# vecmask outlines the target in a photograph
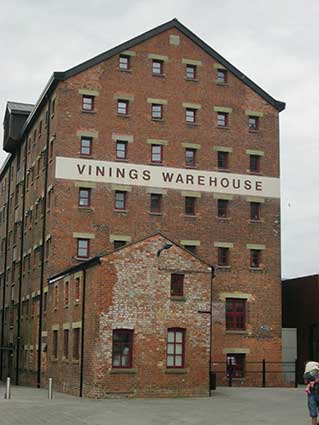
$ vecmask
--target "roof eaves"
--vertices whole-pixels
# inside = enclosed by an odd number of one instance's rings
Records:
[[[78,271],[85,270],[98,264],[100,264],[100,256],[94,256],[88,260],[67,268],[49,277],[48,280],[49,284],[53,283],[58,280],[59,280],[65,276],[75,273]]]

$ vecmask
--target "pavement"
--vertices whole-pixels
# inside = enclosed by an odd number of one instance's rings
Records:
[[[0,425],[126,425],[250,425],[255,424],[266,425],[270,424],[295,425],[311,424],[306,405],[306,397],[303,388],[238,388],[218,387],[211,398],[145,399],[107,399],[101,400],[83,399],[55,392],[53,400],[47,400],[47,390],[28,387],[12,386],[12,397],[9,401],[4,399],[5,387],[0,385]]]

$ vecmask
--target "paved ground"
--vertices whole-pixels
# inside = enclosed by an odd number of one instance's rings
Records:
[[[310,421],[306,407],[304,389],[238,388],[220,388],[213,392],[213,398],[171,399],[138,399],[94,400],[82,399],[62,394],[55,393],[52,401],[47,400],[47,390],[22,387],[12,387],[12,400],[4,400],[4,387],[0,386],[0,425],[131,425],[250,425],[255,424],[266,425],[270,424],[291,425],[310,425]]]

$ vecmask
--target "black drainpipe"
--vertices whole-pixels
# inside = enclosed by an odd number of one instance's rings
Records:
[[[83,392],[84,370],[84,338],[85,334],[84,330],[85,326],[85,315],[86,293],[86,270],[84,267],[83,271],[82,294],[82,310],[81,331],[81,352],[80,363],[81,361],[80,368],[80,391],[79,396],[83,398]]]
[[[6,234],[5,243],[4,264],[3,283],[2,306],[2,313],[1,334],[1,338],[0,345],[1,343],[0,358],[0,375],[1,381],[3,378],[3,365],[4,343],[4,330],[5,308],[6,286],[7,271],[8,249],[8,242],[9,224],[10,202],[11,180],[11,174],[12,170],[11,166],[13,157],[11,157],[9,165],[8,182],[8,191],[6,211]]]
[[[24,235],[25,213],[25,207],[26,187],[27,165],[28,138],[26,138],[25,141],[24,169],[23,189],[23,193],[22,200],[23,198],[22,209],[22,215],[20,237],[20,259],[19,280],[18,299],[17,322],[16,352],[16,385],[19,385],[19,371],[20,355],[21,333],[21,297],[22,293],[23,273],[23,264],[24,260],[23,256],[24,244]]]
[[[213,313],[212,309],[213,295],[213,280],[215,276],[214,273],[214,268],[212,265],[211,270],[211,278],[210,297],[210,340],[209,345],[210,343],[209,354],[209,397],[211,397],[211,382],[212,376],[211,378],[212,368],[212,338],[213,318]]]
[[[40,283],[39,320],[38,343],[38,353],[37,384],[37,388],[41,388],[41,365],[42,343],[42,333],[43,299],[44,276],[45,260],[46,226],[47,210],[46,212],[47,197],[48,175],[48,161],[49,157],[50,135],[51,104],[51,99],[48,99],[47,122],[46,149],[44,154],[45,160],[44,192],[43,202],[42,205],[43,211],[42,234],[41,260]]]

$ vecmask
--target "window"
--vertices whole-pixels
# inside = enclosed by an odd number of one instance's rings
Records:
[[[48,299],[48,293],[46,292],[44,292],[43,297],[43,312],[45,313],[47,311]]]
[[[185,215],[188,215],[195,216],[195,206],[196,198],[192,197],[185,197]]]
[[[130,66],[130,57],[125,55],[120,55],[119,62],[119,68],[122,70],[129,70]]]
[[[74,284],[74,297],[76,302],[78,302],[80,299],[80,278],[76,278]]]
[[[220,169],[228,169],[229,167],[229,154],[228,152],[218,151],[217,158],[217,167]]]
[[[38,137],[40,138],[42,134],[42,120],[40,120],[39,125],[39,133]]]
[[[228,200],[218,199],[217,202],[217,216],[220,218],[227,218],[228,216],[228,212],[229,202]]]
[[[151,113],[152,119],[154,119],[158,120],[163,119],[163,105],[161,104],[152,104],[151,107]]]
[[[186,166],[191,167],[195,167],[196,163],[196,149],[191,149],[187,148],[186,150],[185,148],[185,162]]]
[[[119,329],[117,330],[113,330],[113,339],[112,362],[112,368],[131,368],[132,366],[133,339],[133,331],[125,329]]]
[[[77,257],[80,258],[88,258],[89,256],[89,239],[77,239]]]
[[[222,69],[218,69],[216,73],[216,78],[218,83],[221,83],[226,84],[227,82],[227,70]]]
[[[74,328],[72,334],[73,332],[73,354],[72,356],[74,360],[79,360],[80,356],[80,328]]]
[[[93,111],[94,109],[94,96],[84,95],[83,94],[82,101],[82,110],[87,111]]]
[[[63,354],[65,359],[68,359],[69,355],[69,331],[68,329],[64,329],[64,336]]]
[[[129,101],[127,100],[121,100],[119,99],[117,103],[117,113],[121,115],[128,115],[128,111]]]
[[[249,130],[253,130],[255,131],[259,130],[259,117],[253,116],[249,116],[248,119],[248,126]]]
[[[196,245],[184,245],[184,248],[188,251],[193,254],[196,254],[197,250]]]
[[[184,286],[184,274],[171,274],[171,296],[183,296],[184,294],[183,288]]]
[[[192,124],[196,122],[196,109],[186,108],[185,111],[185,119],[187,123],[191,123]]]
[[[191,65],[187,64],[186,67],[186,79],[195,80],[197,75],[197,69],[196,65]]]
[[[183,368],[185,363],[185,330],[177,328],[168,329],[167,340],[167,368]]]
[[[260,268],[261,258],[261,250],[252,249],[251,251],[250,249],[250,267],[253,268]]]
[[[229,374],[231,369],[232,377],[235,378],[242,378],[244,377],[245,365],[245,354],[235,354],[229,353],[226,360],[227,362],[227,375]]]
[[[88,207],[90,206],[91,190],[92,189],[86,188],[80,188],[79,191],[79,206],[82,207]]]
[[[126,192],[122,191],[116,191],[115,194],[115,209],[120,210],[125,210],[126,208],[126,196],[127,196]]]
[[[123,141],[117,141],[116,144],[116,159],[126,159],[127,157],[127,142]]]
[[[221,267],[229,266],[229,248],[221,247],[219,247],[218,250],[218,266],[223,266]]]
[[[161,213],[162,195],[160,194],[151,194],[150,197],[150,211],[153,213]]]
[[[55,101],[57,100],[53,99],[51,105],[51,116],[53,116],[55,112]]]
[[[260,171],[260,156],[258,155],[250,155],[250,166],[249,168],[250,172],[254,172],[259,173]]]
[[[152,63],[152,74],[155,75],[163,75],[163,61],[159,60],[153,60]]]
[[[114,249],[117,249],[125,245],[126,245],[127,242],[122,240],[114,240],[113,245],[114,243]]]
[[[217,126],[220,127],[227,127],[228,125],[228,113],[222,112],[217,112]]]
[[[54,359],[57,359],[58,357],[58,331],[54,329],[52,339],[53,337],[52,344],[52,355]]]
[[[260,220],[260,216],[261,204],[257,202],[250,202],[250,219],[255,221],[259,221]]]
[[[163,159],[163,147],[162,145],[158,145],[152,144],[151,147],[151,162],[154,163],[162,163]]]
[[[92,155],[92,141],[93,139],[89,137],[81,137],[80,144],[80,154],[83,155],[88,155],[88,156]]]
[[[58,285],[54,286],[54,295],[53,293],[54,301],[54,309],[57,309],[58,305],[58,286],[56,286]]]
[[[226,300],[226,330],[246,330],[246,317],[245,319],[246,313],[246,299],[238,299],[230,298]]]
[[[69,305],[69,283],[67,280],[64,285],[64,305],[67,306]]]

